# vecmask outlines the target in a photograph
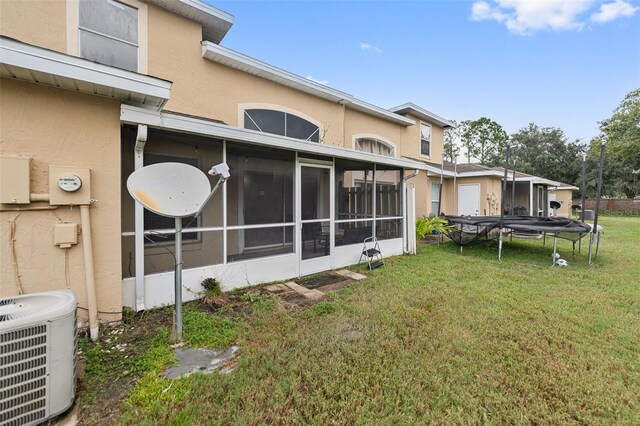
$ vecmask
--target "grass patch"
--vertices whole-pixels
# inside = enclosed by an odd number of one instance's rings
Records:
[[[306,310],[287,310],[274,298],[261,299],[244,324],[194,316],[192,331],[197,342],[238,342],[242,352],[234,374],[195,375],[174,381],[157,378],[166,354],[149,349],[148,370],[133,391],[118,422],[125,424],[371,424],[403,424],[424,423],[451,424],[570,424],[640,424],[640,295],[639,218],[602,218],[605,230],[599,259],[589,268],[585,250],[572,259],[570,242],[559,241],[559,254],[570,262],[567,268],[551,268],[552,242],[542,247],[542,241],[517,241],[505,243],[502,262],[497,262],[497,245],[491,244],[460,250],[453,244],[420,247],[418,255],[385,259],[386,267],[370,271],[358,268],[369,277],[333,294],[331,298]],[[201,322],[217,329],[212,335]]]

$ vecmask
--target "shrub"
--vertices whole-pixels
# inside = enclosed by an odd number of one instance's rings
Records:
[[[221,289],[220,284],[217,280],[217,279],[209,277],[209,278],[204,279],[201,283],[201,284],[205,291],[206,295],[219,295],[222,293]]]
[[[423,238],[425,235],[430,234],[445,233],[449,230],[454,228],[448,224],[448,220],[442,217],[438,216],[432,217],[423,217],[416,220],[416,238],[419,239]]]

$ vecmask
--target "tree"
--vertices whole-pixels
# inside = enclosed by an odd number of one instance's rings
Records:
[[[459,123],[458,129],[461,141],[461,146],[466,149],[465,154],[467,158],[467,162],[470,163],[472,157],[476,157],[478,153],[478,149],[476,140],[472,136],[472,135],[469,131],[472,121],[470,120],[465,120]]]
[[[561,129],[549,127],[542,128],[531,122],[528,126],[511,135],[512,157],[518,171],[573,185],[580,186],[581,176],[581,161],[582,155],[585,151],[585,145],[578,140],[570,142]]]
[[[452,162],[456,161],[460,151],[460,147],[457,145],[457,141],[460,137],[460,129],[458,123],[454,120],[449,120],[454,126],[444,130],[444,134],[443,139],[444,139],[443,152],[443,160],[447,161]]]
[[[640,185],[638,173],[640,173],[640,87],[628,93],[610,118],[603,120],[600,124],[601,138],[606,144],[606,161],[612,170],[610,183],[612,192],[624,194],[630,199],[640,194]]]
[[[469,163],[471,156],[478,158],[479,162],[485,165],[495,161],[496,157],[500,156],[508,141],[508,136],[500,124],[486,117],[482,117],[476,120],[463,122],[465,127],[461,128],[463,144],[467,149],[467,158]]]

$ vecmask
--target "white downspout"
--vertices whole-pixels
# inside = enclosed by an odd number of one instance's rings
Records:
[[[90,336],[92,341],[97,341],[98,337],[97,304],[95,285],[94,265],[93,258],[90,213],[90,205],[81,205],[80,208],[81,217],[82,237],[85,273],[85,279],[89,316],[89,322]]]
[[[145,310],[145,296],[144,279],[145,275],[144,262],[144,207],[139,203],[135,201],[135,281],[136,313]],[[136,139],[134,150],[134,170],[138,170],[144,166],[144,149],[148,134],[146,125],[139,124]]]

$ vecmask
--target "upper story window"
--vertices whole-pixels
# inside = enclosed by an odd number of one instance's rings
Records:
[[[320,142],[320,131],[318,126],[300,117],[293,114],[281,111],[265,109],[246,109],[244,112],[244,128],[280,135],[313,142]]]
[[[366,152],[393,157],[395,154],[395,148],[389,144],[385,142],[378,139],[372,138],[359,138],[355,140],[355,150]]]
[[[431,126],[425,123],[421,123],[420,128],[420,153],[426,156],[430,156],[431,134]]]
[[[138,71],[138,9],[113,0],[80,0],[79,5],[79,52],[81,57],[96,62],[136,72]]]

